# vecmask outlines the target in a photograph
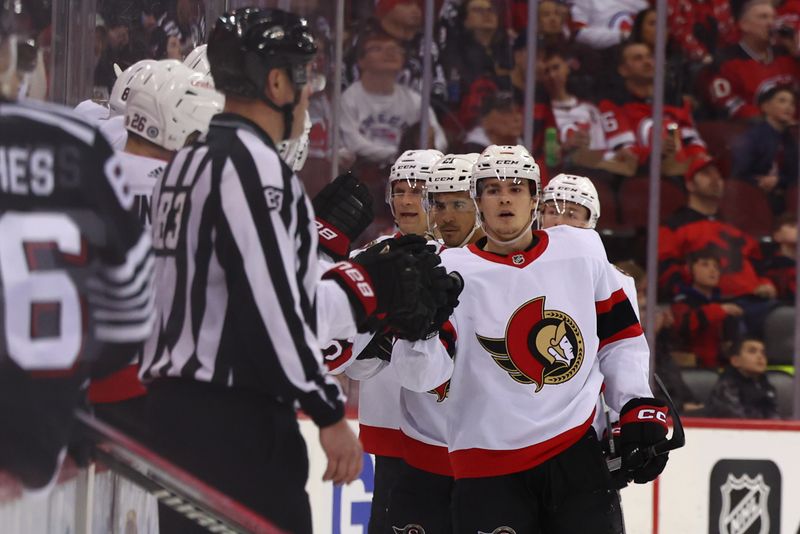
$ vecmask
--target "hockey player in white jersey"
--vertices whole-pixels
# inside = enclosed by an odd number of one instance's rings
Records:
[[[129,180],[131,193],[134,197],[134,210],[144,228],[150,229],[150,202],[155,185],[174,153],[199,135],[207,132],[211,116],[222,111],[224,97],[206,84],[204,77],[173,59],[145,64],[129,82],[125,102],[126,111],[124,117],[128,133],[125,149],[117,152],[118,159]],[[89,399],[94,405],[98,416],[133,436],[139,436],[143,429],[139,426],[144,419],[144,388],[138,378],[138,365],[134,363],[125,369],[92,383],[89,389]]]
[[[592,426],[601,385],[605,382],[607,403],[622,414],[621,445],[623,458],[666,437],[667,406],[653,398],[648,382],[649,351],[636,315],[613,274],[598,235],[567,226],[532,232],[539,198],[539,168],[523,147],[489,146],[475,165],[473,193],[487,237],[465,248],[445,250],[441,255],[444,268],[461,273],[465,288],[449,323],[444,326],[456,339],[453,359],[436,337],[416,342],[397,341],[391,360],[404,386],[425,390],[449,380],[446,441],[455,478],[453,503],[455,532],[494,532],[605,533],[622,531],[620,506]],[[623,459],[623,469],[636,483],[652,480],[665,468],[666,456],[657,456],[637,465]]]
[[[122,149],[125,145],[127,138],[127,133],[124,120],[126,104],[130,91],[130,86],[137,74],[142,70],[157,63],[157,60],[145,59],[135,63],[123,71],[116,65],[114,66],[117,77],[113,86],[107,106],[90,100],[85,100],[76,106],[75,111],[98,125],[100,129],[108,139],[112,147],[116,149]]]
[[[385,533],[389,528],[388,518],[389,492],[395,485],[404,465],[402,459],[402,437],[400,433],[400,386],[392,368],[388,364],[393,338],[390,334],[383,332],[374,335],[358,335],[355,339],[347,362],[328,362],[338,367],[337,372],[345,372],[348,377],[359,381],[359,438],[366,452],[375,455],[375,481],[368,533]],[[385,198],[395,219],[398,232],[378,238],[376,242],[408,235],[426,236],[427,224],[423,203],[427,182],[434,164],[442,157],[441,151],[429,150],[410,150],[403,153],[391,168]]]
[[[446,439],[446,410],[449,406],[447,400],[449,384],[446,382],[429,391],[419,392],[403,388],[400,394],[402,444],[405,467],[391,494],[389,509],[389,522],[396,533],[416,525],[426,532],[452,532],[451,501],[453,482],[453,472],[450,465]],[[473,167],[480,155],[474,154],[447,154],[434,164],[427,186],[425,205],[431,233],[438,232],[446,248],[461,247],[475,242],[484,236],[474,202],[470,195]],[[456,343],[451,330],[444,328],[438,334],[447,350],[453,351]]]

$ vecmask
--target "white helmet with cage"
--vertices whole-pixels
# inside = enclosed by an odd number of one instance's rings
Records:
[[[156,60],[145,59],[137,62],[122,72],[116,63],[114,67],[117,78],[112,88],[108,103],[110,111],[110,116],[126,115],[126,106],[130,91],[130,86],[137,74],[143,70],[158,63]]]
[[[554,202],[557,210],[564,211],[564,202],[572,202],[587,208],[590,215],[587,228],[595,228],[601,213],[601,208],[598,194],[596,188],[588,177],[561,173],[553,178],[543,190],[542,203]]]
[[[131,132],[170,151],[176,151],[184,146],[189,136],[195,132],[205,133],[208,129],[209,123],[212,116],[222,111],[224,99],[222,95],[208,85],[202,74],[193,71],[176,60],[162,60],[139,71],[130,84],[130,93],[127,101],[126,128]]]
[[[434,165],[443,155],[440,151],[432,149],[422,149],[420,150],[407,150],[397,159],[391,169],[385,195],[385,199],[386,203],[392,206],[391,198],[392,194],[393,184],[398,181],[403,180],[410,182],[423,181],[423,187],[426,186]]]
[[[312,124],[308,111],[306,111],[303,131],[299,137],[279,142],[276,147],[280,156],[294,172],[299,172],[303,167],[308,156],[309,142],[309,136]]]
[[[496,178],[502,180],[530,180],[535,182],[535,195],[539,194],[541,181],[539,167],[526,148],[521,145],[489,145],[481,154],[473,169],[473,177],[470,191],[473,198],[478,198],[478,183],[481,179],[490,178]]]

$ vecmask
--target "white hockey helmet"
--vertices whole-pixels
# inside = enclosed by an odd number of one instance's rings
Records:
[[[279,142],[276,147],[280,156],[294,172],[299,172],[303,167],[308,156],[309,142],[309,136],[312,124],[308,111],[306,111],[303,131],[299,137]]]
[[[161,60],[154,65],[148,66],[140,71],[131,83],[131,88],[127,103],[126,120],[126,129],[168,150],[177,151],[185,145],[188,137],[195,132],[205,133],[208,129],[209,123],[212,116],[222,111],[224,99],[222,95],[208,85],[202,74],[196,73],[176,60]]]
[[[210,74],[210,64],[207,57],[207,44],[202,44],[193,49],[186,57],[182,63],[194,71],[203,74]]]
[[[448,154],[439,159],[433,166],[427,185],[427,190],[428,194],[465,191],[469,192],[471,188],[471,182],[474,164],[478,161],[480,154],[476,153],[469,153],[467,154]]]
[[[585,207],[589,210],[590,217],[587,228],[595,228],[601,213],[601,208],[598,194],[596,188],[588,177],[566,174],[562,173],[554,177],[543,190],[542,203],[555,202],[556,209],[560,209],[558,202],[572,202]]]
[[[133,80],[141,70],[159,63],[155,60],[146,59],[137,62],[122,72],[117,64],[113,65],[118,78],[113,85],[109,101],[110,116],[125,115],[126,109],[126,103],[128,99],[130,91],[130,86]]]
[[[405,180],[409,182],[414,181],[422,181],[426,186],[432,170],[433,166],[443,155],[440,151],[432,149],[426,149],[422,150],[407,150],[397,159],[391,168],[389,178],[386,189],[385,198],[386,203],[392,206],[391,200],[393,184],[398,181]]]
[[[521,145],[489,145],[481,154],[474,166],[470,191],[473,198],[478,198],[478,183],[481,179],[490,178],[496,178],[502,180],[532,180],[535,184],[535,192],[538,197],[541,182],[539,166],[526,148]]]

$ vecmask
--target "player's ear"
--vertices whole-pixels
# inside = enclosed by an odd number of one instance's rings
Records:
[[[293,92],[290,91],[291,85],[286,72],[282,69],[273,68],[268,72],[264,92],[265,96],[270,100],[280,106],[287,103],[287,94]]]

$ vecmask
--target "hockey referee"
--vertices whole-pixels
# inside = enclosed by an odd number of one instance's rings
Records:
[[[412,291],[397,288],[401,279],[408,285],[411,267],[399,272],[404,262],[394,252],[365,254],[350,262],[338,263],[321,278],[317,253],[318,239],[313,209],[299,180],[277,154],[274,143],[300,135],[313,79],[308,67],[317,50],[306,20],[281,10],[241,8],[218,19],[207,48],[215,88],[226,96],[225,111],[212,119],[206,138],[178,152],[156,186],[152,202],[153,241],[156,257],[156,327],[144,350],[142,378],[149,383],[148,415],[154,448],[174,462],[291,533],[311,532],[310,504],[305,489],[309,462],[295,413],[297,403],[320,429],[319,440],[329,462],[323,478],[344,484],[357,478],[362,466],[362,447],[344,419],[343,397],[337,383],[324,373],[318,334],[347,339],[376,315],[400,308]],[[191,532],[183,519],[162,510],[161,529],[165,532]],[[325,308],[341,310],[333,322],[317,325],[317,295],[323,294]],[[428,310],[424,323],[434,314]]]

